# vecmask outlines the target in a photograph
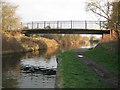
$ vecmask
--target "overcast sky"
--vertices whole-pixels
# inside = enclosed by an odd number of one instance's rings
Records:
[[[85,5],[86,5],[85,2],[89,0],[9,0],[8,1],[17,4],[15,5],[19,5],[19,7],[17,11],[17,14],[21,17],[23,22],[33,21],[37,21],[52,20],[97,20],[95,16],[93,16],[95,15],[89,12],[86,12]]]

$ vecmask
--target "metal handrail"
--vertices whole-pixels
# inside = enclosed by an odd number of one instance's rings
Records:
[[[97,30],[101,29],[99,30],[105,29],[105,23],[107,23],[107,21],[82,21],[74,20],[70,20],[68,21],[34,21],[25,23],[21,23],[21,28],[22,30],[27,29],[99,29]]]

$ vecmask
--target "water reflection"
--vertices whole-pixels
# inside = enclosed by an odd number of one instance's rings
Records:
[[[58,48],[60,49],[49,48],[46,50],[35,51],[27,53],[12,54],[4,55],[3,54],[2,61],[2,75],[3,73],[2,82],[2,86],[5,88],[54,88],[55,82],[55,73],[51,74],[50,75],[51,71],[50,71],[52,67],[52,71],[53,70],[57,68],[56,55],[58,52],[68,50],[75,48],[81,48],[83,46],[90,46],[90,47],[94,45],[94,44],[87,43],[87,44],[74,45],[62,47]],[[23,66],[31,66],[36,68],[33,68],[39,71],[32,73],[33,72],[27,73],[28,72],[23,72],[24,70],[20,68]]]
[[[47,51],[41,50],[36,52],[32,52],[21,54],[15,54],[3,55],[2,60],[2,64],[3,62],[2,66],[3,72],[2,71],[3,76],[2,81],[3,82],[2,85],[4,88],[54,88],[55,80],[55,75],[46,75],[40,72],[32,73],[22,73],[21,68],[22,65],[27,66],[25,65],[38,66],[42,66],[46,68],[57,68],[57,65],[55,53],[49,53],[49,51]],[[53,52],[55,52],[57,51],[53,49]]]
[[[7,88],[12,87],[16,87],[14,86],[18,85],[17,79],[20,77],[19,71],[20,73],[20,63],[19,65],[20,61],[20,58],[23,56],[20,54],[11,54],[9,55],[3,55],[2,60],[2,75],[3,73],[2,77],[3,75],[2,80],[2,86],[5,87],[9,87]]]

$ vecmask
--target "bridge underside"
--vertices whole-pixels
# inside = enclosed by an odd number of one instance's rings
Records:
[[[88,29],[31,29],[27,30],[23,30],[23,33],[26,34],[110,34],[110,30],[102,30]]]

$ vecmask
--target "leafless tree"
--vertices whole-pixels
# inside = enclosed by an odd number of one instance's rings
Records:
[[[110,2],[107,0],[93,0],[95,1],[91,0],[88,2],[87,1],[86,7],[86,11],[90,11],[94,13],[94,14],[100,18],[97,19],[101,20],[99,19],[103,19],[107,21],[107,25],[109,29],[113,29],[116,33],[118,39],[120,39],[120,1],[116,2]]]

